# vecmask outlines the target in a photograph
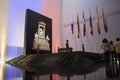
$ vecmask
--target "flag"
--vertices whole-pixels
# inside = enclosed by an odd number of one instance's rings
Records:
[[[77,22],[78,34],[78,39],[80,36],[80,29],[79,18],[78,14],[77,13]]]
[[[72,35],[74,32],[74,28],[73,23],[71,23],[71,27]]]
[[[91,11],[89,7],[89,12],[90,18],[89,16],[90,28],[90,32],[93,37],[93,27],[91,15]]]
[[[100,23],[99,19],[98,10],[96,6],[96,13],[97,25],[98,34],[100,35]]]
[[[102,6],[103,19],[104,29],[107,34],[108,31],[107,24],[106,17],[104,9],[104,6]]]
[[[84,10],[83,13],[83,34],[85,38],[86,32],[86,23],[84,15]]]

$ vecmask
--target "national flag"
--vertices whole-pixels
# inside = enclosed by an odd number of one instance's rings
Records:
[[[73,23],[71,23],[71,27],[72,35],[74,32],[74,28]]]
[[[104,10],[104,6],[102,6],[103,19],[104,29],[107,34],[108,31],[107,24],[105,11]]]
[[[77,22],[78,34],[78,39],[80,36],[80,28],[79,17],[77,13]]]
[[[83,13],[83,34],[85,38],[86,32],[86,23],[84,15],[84,10]]]
[[[89,16],[90,28],[90,32],[93,37],[93,27],[91,15],[91,11],[89,7],[89,12],[90,18]]]
[[[100,36],[100,23],[99,19],[98,10],[96,6],[96,13],[97,25],[97,29]]]

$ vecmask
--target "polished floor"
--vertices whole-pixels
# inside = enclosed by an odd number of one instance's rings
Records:
[[[106,69],[105,65],[98,65],[99,60],[98,60],[98,56],[96,60],[95,58],[99,55],[93,54],[91,56],[90,52],[88,56],[88,53],[87,56],[84,52],[84,55],[77,54],[73,55],[73,54],[74,53],[69,53],[69,55],[59,54],[61,55],[45,54],[44,55],[42,54],[35,55],[23,56],[23,55],[18,57],[11,60],[6,63],[6,62],[1,60],[0,63],[0,80],[120,80],[120,79],[119,75],[113,75],[115,74],[110,75],[106,75]],[[111,71],[113,71],[112,68],[115,65],[113,64],[109,66],[110,69],[111,67]],[[56,63],[56,61],[59,62],[59,65],[54,64],[52,63]],[[77,61],[81,62],[78,64],[80,65],[74,63],[78,62]],[[67,62],[67,68],[66,66],[66,61]],[[108,72],[111,74],[112,72]],[[93,61],[89,60],[92,59]],[[89,56],[89,58],[85,58],[88,57]],[[65,62],[64,65],[63,62],[64,62]],[[75,65],[71,65],[72,64],[74,64]],[[115,70],[117,69],[115,68],[114,68]],[[72,54],[72,56],[70,55]],[[97,59],[98,61],[96,61]],[[108,66],[107,68],[108,70]],[[72,59],[74,60],[71,60]],[[62,65],[61,63],[62,62]],[[10,64],[12,65],[9,65]]]
[[[107,76],[106,77],[105,69],[106,68],[102,67],[98,69],[97,70],[86,74],[76,75],[77,74],[73,75],[75,74],[70,75],[64,74],[65,75],[61,74],[51,74],[53,73],[49,74],[43,74],[28,72],[23,70],[10,65],[6,64],[2,61],[0,61],[0,80],[119,80],[118,77],[113,77],[115,78]]]

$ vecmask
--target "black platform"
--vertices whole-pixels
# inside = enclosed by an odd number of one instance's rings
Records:
[[[33,54],[25,56],[22,55],[18,57],[11,60],[7,61],[8,64],[15,66],[23,70],[30,71],[28,72],[33,72],[41,74],[49,74],[53,73],[64,74],[85,74],[95,71],[101,67],[105,66],[104,65],[104,61],[102,59],[101,54],[95,53],[86,52],[82,52],[78,51],[79,52],[70,52],[64,53],[66,52],[60,53],[53,53],[37,54]]]

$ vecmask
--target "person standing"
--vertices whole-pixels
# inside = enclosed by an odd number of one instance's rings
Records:
[[[82,51],[85,52],[85,48],[83,43],[82,46]]]
[[[69,51],[69,40],[66,40],[66,49],[68,53]]]
[[[37,54],[39,54],[40,50],[40,48],[39,43],[36,50]]]
[[[120,62],[120,38],[116,38],[116,41],[114,45],[116,50],[115,49],[117,56],[118,54],[118,58]]]
[[[102,43],[101,47],[103,51],[104,59],[106,67],[106,74],[109,75],[110,73],[110,66],[109,68],[110,60],[110,53],[109,49],[110,51],[109,47],[110,49],[109,45],[110,46],[108,41],[105,37],[102,41]]]
[[[115,49],[115,45],[114,47],[113,41],[110,41],[110,50],[112,61],[114,57],[116,59]]]
[[[112,40],[111,42],[110,40],[110,55],[111,65],[112,63],[111,67],[112,71],[111,69],[112,73],[111,72],[112,76],[114,75],[118,75],[118,71],[117,60],[117,56],[115,52],[115,47]]]
[[[66,47],[68,50],[69,46],[69,40],[66,40]]]
[[[116,38],[116,42],[114,44],[117,57],[118,57],[119,65],[120,67],[120,38]]]

